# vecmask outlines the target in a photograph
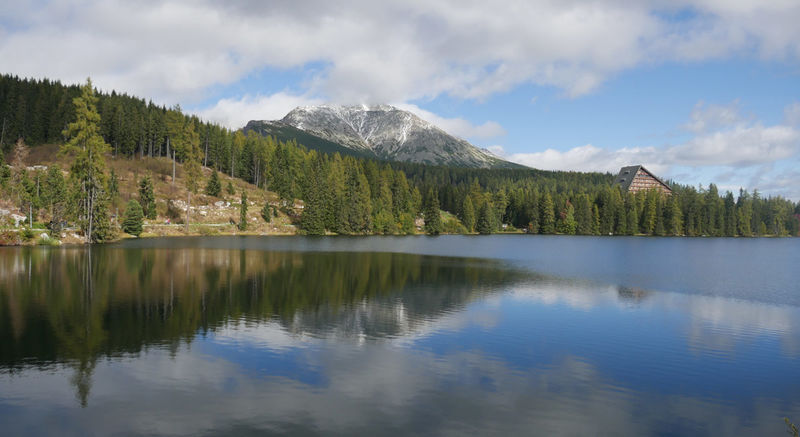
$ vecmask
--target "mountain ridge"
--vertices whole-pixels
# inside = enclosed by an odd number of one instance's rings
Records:
[[[506,161],[487,151],[479,148],[462,139],[449,134],[440,128],[410,112],[388,105],[327,105],[301,106],[292,109],[282,120],[251,120],[244,128],[245,132],[253,130],[261,134],[274,135],[285,138],[301,131],[320,140],[311,142],[321,143],[329,150],[336,149],[332,144],[347,149],[343,153],[386,160],[450,166],[480,168],[525,168],[524,166]],[[315,144],[304,144],[308,147],[315,148]]]

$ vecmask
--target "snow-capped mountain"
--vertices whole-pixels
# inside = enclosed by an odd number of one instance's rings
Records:
[[[466,141],[448,134],[441,129],[411,113],[388,105],[358,106],[319,105],[295,108],[279,121],[250,121],[244,131],[254,130],[262,134],[274,135],[278,131],[285,133],[288,128],[293,128],[346,148],[360,156],[373,156],[381,159],[439,165],[490,168],[512,168],[521,166],[503,160],[487,151],[478,148]]]

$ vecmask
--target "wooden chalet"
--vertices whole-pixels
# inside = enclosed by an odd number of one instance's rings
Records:
[[[622,168],[616,178],[614,184],[618,184],[626,191],[634,192],[645,191],[651,189],[657,189],[666,195],[671,195],[672,191],[668,184],[663,181],[641,165],[627,166]]]

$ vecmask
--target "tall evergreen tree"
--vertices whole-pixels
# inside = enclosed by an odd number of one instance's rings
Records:
[[[303,212],[301,219],[301,227],[309,235],[325,235],[325,209],[323,193],[323,166],[321,158],[317,157],[312,164],[311,172]]]
[[[481,204],[479,209],[477,218],[476,223],[476,228],[477,232],[484,235],[493,233],[496,227],[494,221],[494,213],[488,201],[484,200]]]
[[[441,233],[442,229],[442,223],[439,206],[438,194],[431,188],[427,193],[424,203],[423,209],[425,232],[430,235],[437,235]]]
[[[152,179],[147,175],[142,178],[139,184],[139,203],[143,210],[144,216],[149,219],[156,219],[156,208],[154,191]]]
[[[540,200],[538,211],[540,219],[539,222],[539,232],[543,234],[551,234],[555,232],[555,222],[553,201],[550,193],[545,193]]]
[[[135,199],[131,199],[127,205],[122,223],[122,230],[129,234],[139,237],[143,229],[143,221],[144,215],[140,204]]]
[[[568,200],[564,209],[561,213],[559,217],[558,224],[558,232],[563,234],[570,235],[575,235],[577,228],[577,223],[574,216],[574,207]]]
[[[205,190],[206,194],[210,196],[217,197],[221,194],[222,186],[218,175],[216,169],[214,169],[207,183]]]
[[[471,198],[467,195],[464,199],[462,207],[462,222],[467,230],[467,232],[474,232],[476,223],[475,210]]]
[[[69,140],[62,148],[62,153],[74,155],[75,159],[70,170],[70,177],[77,202],[75,210],[81,227],[85,234],[87,242],[102,242],[111,236],[106,231],[111,229],[105,204],[107,200],[104,156],[110,149],[99,133],[100,116],[96,108],[97,100],[90,78],[81,89],[81,95],[73,100],[76,120],[69,124],[65,132]]]
[[[241,193],[240,216],[238,227],[240,231],[246,231],[248,224],[247,218],[248,206],[247,194],[244,188]]]

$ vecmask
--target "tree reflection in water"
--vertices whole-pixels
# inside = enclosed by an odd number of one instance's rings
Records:
[[[82,407],[88,404],[92,375],[98,359],[137,355],[149,347],[163,347],[176,353],[180,346],[230,323],[278,321],[288,331],[321,332],[335,328],[349,336],[393,337],[438,314],[461,308],[480,294],[517,280],[524,274],[490,261],[385,253],[323,253],[201,249],[125,249],[103,246],[56,249],[24,248],[0,252],[0,365],[6,372],[22,371],[26,366],[41,367],[65,365],[75,369],[71,380]]]

